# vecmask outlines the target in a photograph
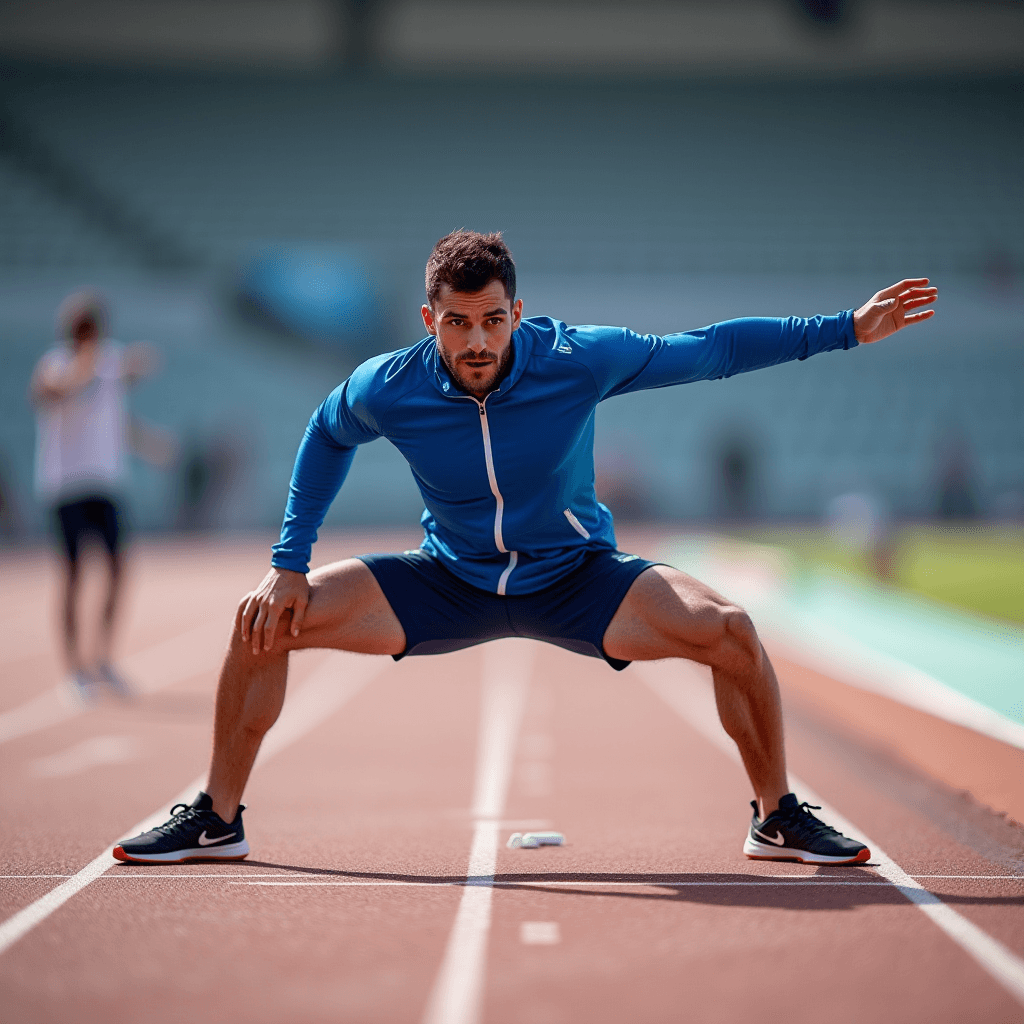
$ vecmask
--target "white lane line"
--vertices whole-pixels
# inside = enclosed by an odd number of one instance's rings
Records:
[[[29,774],[39,778],[64,778],[81,773],[97,766],[125,763],[136,759],[139,754],[139,743],[134,737],[104,735],[89,738],[62,751],[30,762],[27,769]]]
[[[278,722],[266,736],[256,762],[258,766],[310,731],[331,715],[363,688],[385,666],[381,659],[338,652],[333,652],[286,704]],[[174,803],[189,803],[205,782],[205,775],[192,782],[174,799],[127,831],[78,872],[51,891],[0,924],[0,955],[70,899],[116,864],[112,857],[113,847],[121,840],[151,829],[166,820]]]
[[[854,885],[890,889],[890,883],[886,881],[865,879],[830,882],[798,881],[790,882],[692,881],[688,882],[666,881],[604,882],[567,880],[559,881],[492,881],[491,888],[545,887],[577,887],[581,886],[642,888],[651,887],[661,888],[716,887],[778,887],[785,888],[799,886],[826,887]],[[277,887],[479,887],[478,883],[459,880],[442,882],[417,881],[318,881],[314,882],[292,881],[239,881],[231,884]]]
[[[147,695],[166,688],[174,683],[215,668],[224,649],[225,630],[213,630],[208,622],[127,656],[118,664],[136,692]],[[82,714],[92,707],[63,683],[0,715],[0,744],[37,732]]]
[[[792,879],[794,884],[800,882],[811,884],[861,884],[847,879],[818,876],[802,876],[790,874],[750,875],[752,882],[682,882],[670,880],[612,880],[604,881],[564,879],[560,880],[542,880],[534,879],[521,881],[497,880],[494,885],[532,884],[537,885],[657,885],[752,884],[761,878]],[[250,879],[281,879],[281,872],[264,874],[247,872],[227,874],[190,872],[160,874],[132,869],[119,874],[102,875],[102,880],[148,881],[153,880],[235,879],[240,884],[247,884]],[[916,879],[989,880],[1024,881],[1024,876],[1012,875],[911,875]],[[464,879],[447,881],[398,882],[390,880],[353,882],[348,884],[368,884],[465,885]],[[0,874],[0,880],[69,878],[73,876],[65,874]],[[870,880],[868,884],[882,884]],[[294,879],[286,878],[287,882],[292,883]]]
[[[805,666],[862,691],[872,692],[1020,749],[1024,749],[1024,724],[1014,721],[920,669],[888,654],[876,650],[823,623],[816,625],[816,635],[810,635],[776,617],[767,616],[767,638],[781,658]]]
[[[476,822],[464,890],[439,971],[424,1014],[424,1024],[476,1024],[480,1017],[499,834],[498,822],[504,808],[516,738],[521,722],[534,651],[534,643],[515,640],[489,643],[483,650],[483,690],[473,807]]]
[[[861,690],[871,692],[1024,750],[1024,723],[1012,719],[965,694],[927,672],[849,635],[830,623],[787,607],[780,595],[785,575],[777,548],[716,536],[707,536],[698,540],[703,563],[698,574],[722,593],[737,593],[755,615],[770,652]],[[693,558],[676,546],[669,553],[669,561],[681,557],[692,564]]]
[[[872,840],[801,780],[791,774],[790,782],[803,799],[822,807],[822,817],[844,834],[858,837],[870,847],[875,871],[893,885],[908,900],[916,906],[951,939],[1020,1002],[1024,1004],[1024,961],[1004,945],[941,900],[908,874]],[[679,660],[668,663],[637,663],[645,682],[696,731],[734,761],[741,763],[738,750],[721,726],[709,682],[710,674],[699,665]]]

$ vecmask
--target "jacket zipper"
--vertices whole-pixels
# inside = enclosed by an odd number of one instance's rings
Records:
[[[467,396],[477,403],[480,414],[480,420],[484,449],[486,469],[490,488],[496,502],[496,510],[494,524],[494,542],[499,552],[509,554],[509,561],[498,581],[496,592],[499,596],[505,596],[508,579],[516,565],[518,560],[518,551],[508,551],[503,541],[502,526],[504,499],[498,487],[494,467],[490,435],[485,405],[488,395],[481,401],[471,396]]]

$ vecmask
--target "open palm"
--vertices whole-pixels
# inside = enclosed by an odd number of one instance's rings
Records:
[[[938,293],[937,287],[929,287],[929,278],[906,279],[878,292],[854,313],[854,330],[859,343],[872,343],[889,336],[910,324],[924,321],[932,317],[936,310],[929,309],[914,313],[910,311],[934,302]]]

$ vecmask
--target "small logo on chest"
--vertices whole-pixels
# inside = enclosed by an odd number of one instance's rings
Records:
[[[571,344],[564,340],[560,340],[556,347],[556,351],[563,354],[572,354],[573,350]]]

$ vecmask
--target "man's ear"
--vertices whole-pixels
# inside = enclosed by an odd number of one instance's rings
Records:
[[[512,330],[514,331],[518,329],[520,325],[522,317],[523,305],[522,299],[517,299],[513,305],[512,310]]]
[[[432,310],[429,305],[425,304],[421,306],[421,314],[425,327],[429,334],[436,335],[436,326]]]

